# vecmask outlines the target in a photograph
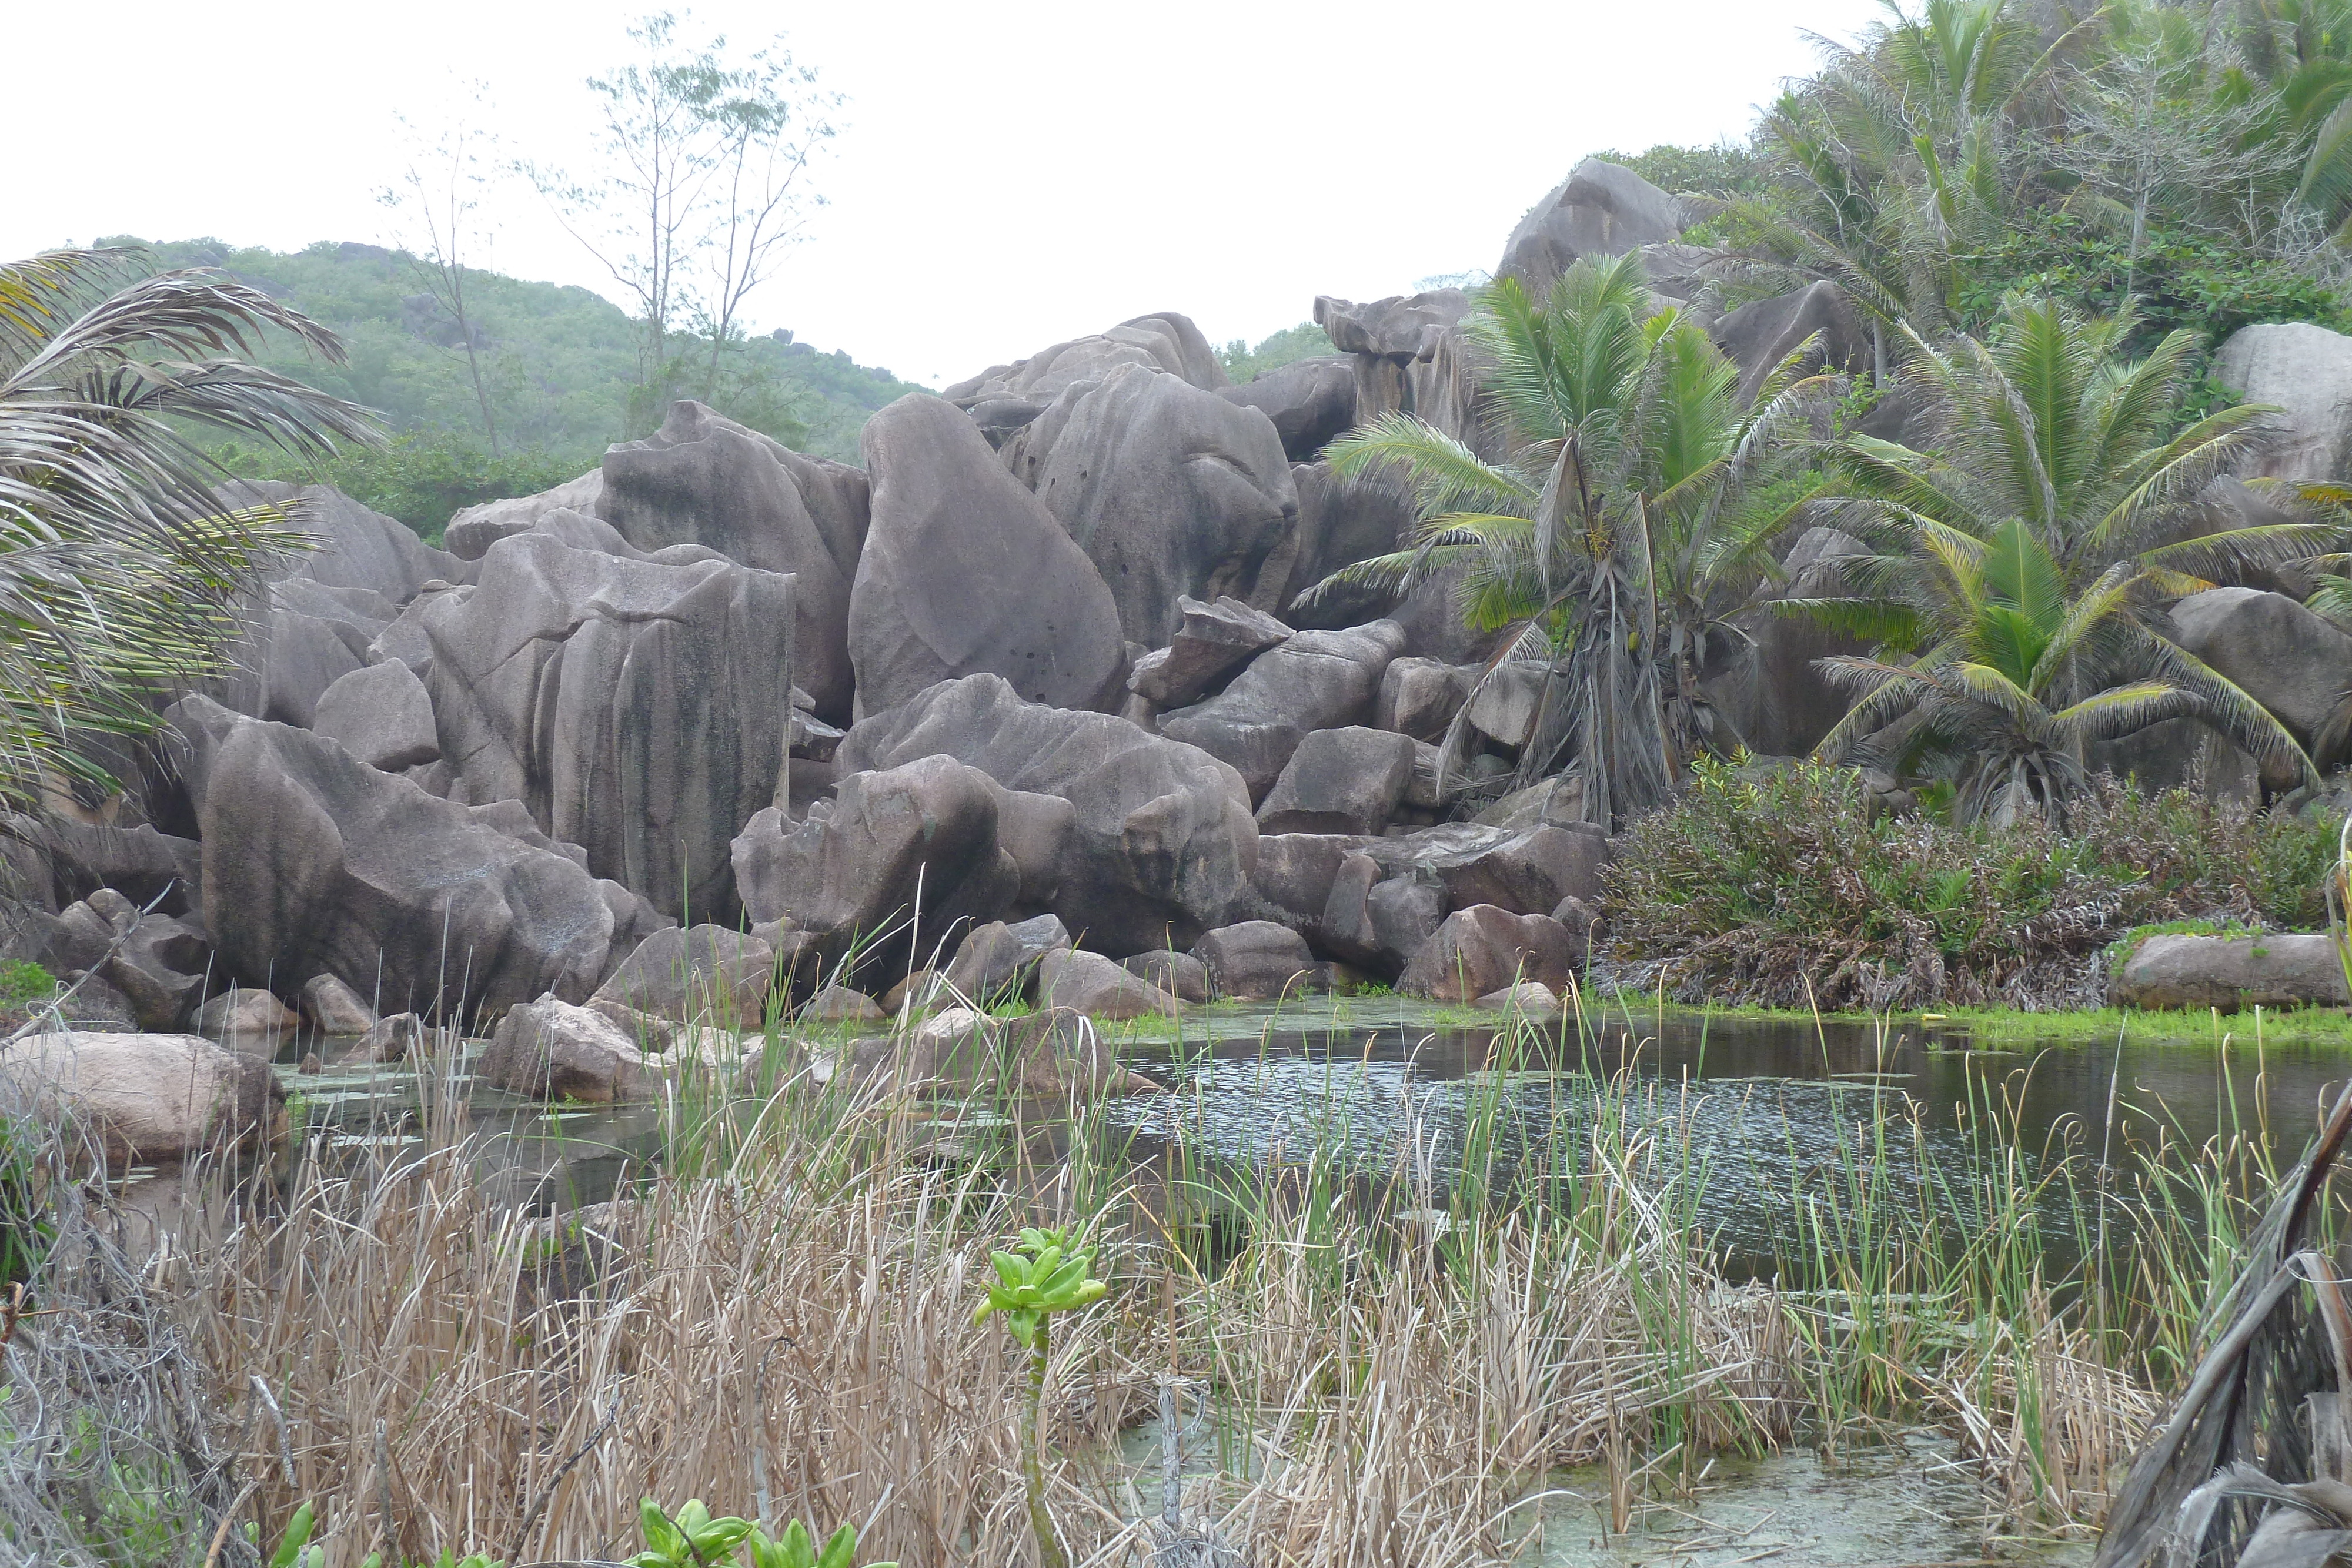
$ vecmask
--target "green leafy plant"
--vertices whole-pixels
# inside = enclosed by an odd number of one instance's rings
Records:
[[[976,1324],[998,1314],[1011,1337],[1029,1353],[1024,1469],[1032,1526],[1038,1542],[1042,1568],[1063,1568],[1067,1560],[1055,1536],[1045,1497],[1042,1454],[1044,1440],[1043,1398],[1050,1358],[1052,1314],[1081,1309],[1107,1294],[1108,1285],[1092,1274],[1093,1250],[1081,1246],[1068,1228],[1022,1229],[1014,1250],[991,1253],[997,1278],[973,1316]]]

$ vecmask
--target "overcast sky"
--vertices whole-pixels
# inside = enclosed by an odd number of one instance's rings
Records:
[[[1491,267],[1517,216],[1588,152],[1738,135],[1782,79],[1812,65],[1808,30],[1847,38],[1878,14],[1875,0],[1684,0],[1671,6],[1581,0],[1460,5],[1205,0],[1197,4],[847,2],[814,7],[701,0],[692,24],[750,47],[776,32],[849,101],[818,183],[831,203],[750,310],[757,322],[934,386],[1138,314],[1180,309],[1215,340],[1260,338],[1305,319],[1318,292],[1366,299],[1409,289],[1419,277]],[[578,162],[594,112],[581,78],[625,57],[625,24],[645,3],[410,0],[398,7],[252,3],[230,8],[123,0],[102,7],[16,5],[8,25],[15,58],[47,65],[13,75],[9,106],[23,148],[0,209],[0,250],[10,256],[117,233],[295,248],[316,240],[384,240],[391,221],[372,195],[398,173],[394,111],[430,124],[467,78],[489,84],[498,128],[517,152]],[[499,270],[614,290],[525,186],[501,193],[492,262]]]

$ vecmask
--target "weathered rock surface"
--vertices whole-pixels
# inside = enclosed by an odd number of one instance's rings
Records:
[[[1168,642],[1179,629],[1179,597],[1251,596],[1267,559],[1288,542],[1297,525],[1297,500],[1281,441],[1268,418],[1167,373],[1125,365],[1097,381],[1073,384],[1004,448],[1004,462],[1083,549],[1110,590],[1124,635],[1149,647]]]
[[[1114,1020],[1174,1012],[1175,998],[1099,954],[1074,948],[1045,954],[1039,966],[1038,998],[1041,1007],[1070,1009],[1088,1016]]]
[[[1517,277],[1538,300],[1553,282],[1579,258],[1612,256],[1641,246],[1677,240],[1685,222],[1682,202],[1621,166],[1588,157],[1524,216],[1510,236],[1494,276]]]
[[[499,539],[531,529],[546,513],[565,509],[595,517],[604,486],[604,474],[597,468],[553,488],[530,496],[496,500],[460,509],[450,519],[444,532],[444,546],[452,556],[466,561],[479,560]]]
[[[1006,680],[985,674],[934,686],[892,711],[861,722],[843,741],[836,758],[845,769],[894,768],[921,758],[942,754],[981,769],[1007,789],[1061,797],[1074,808],[1059,886],[1050,905],[1066,925],[1114,952],[1189,945],[1206,928],[1221,924],[1255,863],[1257,832],[1240,779],[1202,750],[1152,736],[1112,716],[1070,712],[1023,702]]]
[[[1258,657],[1219,695],[1204,702],[1161,716],[1160,732],[1167,738],[1193,745],[1235,768],[1247,786],[1253,801],[1264,799],[1305,736],[1314,731],[1359,724],[1368,717],[1388,664],[1402,649],[1405,634],[1394,622],[1382,621],[1340,632],[1304,632]]]
[[[1012,904],[1021,887],[1020,867],[999,842],[999,790],[987,774],[948,755],[926,755],[898,766],[853,773],[839,781],[832,809],[793,825],[773,807],[757,813],[733,842],[737,878],[752,917],[759,921],[781,919],[835,942],[827,956],[839,956],[852,939],[875,940],[915,913],[933,936],[947,936],[956,920],[992,921]]]
[[[1128,956],[1120,966],[1147,983],[1189,1004],[1205,1004],[1213,998],[1207,966],[1191,954],[1160,949]]]
[[[548,992],[585,998],[615,959],[661,922],[653,910],[615,883],[599,881],[565,854],[530,845],[401,777],[378,771],[309,732],[239,717],[202,698],[186,698],[170,715],[191,746],[187,781],[202,831],[205,924],[222,960],[219,979],[327,972],[381,987],[382,1004],[403,1011],[498,1011]]]
[[[440,759],[441,750],[431,700],[424,682],[403,662],[392,660],[351,671],[336,680],[318,697],[310,727],[319,734],[340,744],[363,762],[385,771],[396,772]]]
[[[299,1029],[299,1018],[268,991],[236,987],[205,1001],[197,1010],[193,1020],[194,1028],[207,1034],[267,1037],[273,1040],[290,1035]]]
[[[761,1027],[775,965],[775,952],[765,940],[724,927],[703,924],[689,929],[670,927],[647,936],[598,988],[595,996],[680,1024],[706,1020],[720,1029],[751,1030]]]
[[[817,716],[836,725],[849,722],[853,697],[848,632],[850,593],[868,528],[869,488],[866,475],[846,465],[797,454],[693,401],[675,402],[659,432],[644,441],[614,445],[604,455],[598,514],[637,549],[652,551],[684,543],[703,545],[752,568],[793,575],[793,677],[812,696]]]
[[[738,906],[728,845],[743,822],[779,796],[793,679],[792,580],[712,558],[681,565],[627,560],[572,548],[535,532],[500,541],[485,558],[475,594],[436,600],[422,620],[435,653],[427,679],[453,800],[520,800],[552,838],[585,847],[590,869],[635,891],[663,910],[731,920]]]
[[[1114,702],[1128,664],[1117,604],[1092,561],[1037,497],[1011,476],[970,421],[941,398],[913,392],[870,417],[860,441],[873,485],[872,521],[849,601],[849,643],[861,716],[897,707],[939,682],[986,672],[1004,678],[1025,700],[1085,710]]]
[[[1214,391],[1229,383],[1213,348],[1191,319],[1174,311],[1133,319],[1104,332],[1055,344],[1024,360],[999,366],[946,388],[941,397],[977,414],[992,404],[1024,403],[1040,411],[1076,382],[1102,379],[1119,366],[1136,366],[1173,374],[1205,391]]]
[[[2283,595],[2240,587],[2221,587],[2189,595],[2174,605],[2171,615],[2176,641],[2271,711],[2306,745],[2326,722],[2352,682],[2352,639],[2315,613]]]
[[[194,1034],[76,1032],[40,1034],[0,1045],[0,1098],[26,1107],[47,1123],[69,1119],[95,1138],[112,1165],[167,1163],[250,1137],[274,1141],[285,1134],[284,1094],[265,1060],[245,1057]]]
[[[1316,962],[1305,940],[1287,926],[1268,920],[1243,922],[1206,933],[1191,952],[1204,967],[1213,992],[1223,998],[1258,1000],[1295,998],[1317,988]]]
[[[1413,769],[1414,751],[1412,738],[1392,731],[1360,727],[1317,730],[1304,737],[1258,810],[1260,834],[1313,833],[1373,835],[1381,833],[1401,803]]]
[[[2255,457],[2250,474],[2307,482],[2339,480],[2352,475],[2352,338],[2309,322],[2252,324],[2239,329],[2221,344],[2212,363],[2215,378],[2251,402],[2275,404],[2284,409],[2282,438],[2266,445]]]
[[[305,983],[299,994],[300,1010],[321,1032],[331,1035],[366,1035],[376,1028],[380,1020],[373,1005],[337,976],[321,973]]]
[[[1286,455],[1296,462],[1309,461],[1329,442],[1356,423],[1357,375],[1350,356],[1341,354],[1303,360],[1262,372],[1248,382],[1222,389],[1217,395],[1265,414],[1274,426]]]
[[[1565,992],[1583,959],[1582,946],[1571,934],[1547,915],[1517,915],[1493,905],[1482,904],[1455,910],[1411,959],[1397,987],[1402,993],[1450,1001],[1472,1001],[1528,979],[1540,983],[1559,993]]]
[[[572,1005],[550,995],[508,1011],[475,1068],[477,1077],[494,1087],[531,1097],[609,1104],[640,1097],[645,1090],[643,1056],[636,1044],[614,1022],[588,1008]]]
[[[1176,601],[1181,621],[1169,645],[1137,659],[1128,683],[1129,689],[1165,709],[1192,705],[1221,685],[1231,672],[1292,636],[1292,628],[1228,595],[1207,603],[1186,595]]]
[[[1717,347],[1740,369],[1738,394],[1743,403],[1753,403],[1762,385],[1790,356],[1804,350],[1803,373],[1811,374],[1824,370],[1852,372],[1866,368],[1870,359],[1869,341],[1850,299],[1839,286],[1822,279],[1796,291],[1750,302],[1723,316],[1711,331]]]
[[[2325,935],[2270,935],[2242,938],[2175,933],[2144,939],[2109,982],[2109,1005],[2146,1009],[2219,1009],[2227,1012],[2255,1005],[2274,1009],[2313,1004],[2345,1006],[2349,999],[2332,938]]]

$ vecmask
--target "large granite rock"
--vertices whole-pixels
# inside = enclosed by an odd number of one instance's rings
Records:
[[[979,418],[1009,403],[1027,406],[1031,418],[1076,382],[1101,379],[1121,366],[1135,366],[1176,375],[1202,390],[1214,392],[1229,383],[1213,350],[1191,319],[1173,311],[1129,319],[1105,332],[1062,342],[1010,365],[1001,365],[945,389],[941,395]]]
[[[1025,700],[1084,710],[1115,702],[1128,664],[1117,603],[1094,565],[1045,505],[1006,470],[978,431],[951,403],[928,394],[911,393],[874,414],[860,440],[873,486],[872,522],[850,597],[849,641],[859,716],[892,709],[939,682],[985,672],[1006,679]]]
[[[2305,482],[2339,481],[2352,476],[2352,338],[2309,322],[2252,324],[2239,329],[2222,343],[2212,362],[2215,379],[2242,395],[2245,402],[2278,405],[2283,411],[2281,438],[2264,446],[2254,457],[2251,474]]]
[[[2284,595],[2241,587],[2221,587],[2192,594],[2177,602],[2170,614],[2175,640],[2273,713],[2306,745],[2326,723],[2352,683],[2352,639],[2318,615]]]
[[[88,1134],[115,1166],[169,1163],[247,1139],[277,1140],[286,1130],[283,1092],[265,1059],[246,1057],[194,1034],[75,1032],[36,1035],[0,1044],[0,1110],[26,1109],[47,1124],[68,1124]]]
[[[714,558],[681,564],[619,559],[530,532],[499,542],[485,556],[476,593],[436,599],[422,621],[434,651],[427,679],[452,799],[465,803],[520,800],[551,836],[586,848],[590,869],[638,893],[665,912],[732,922],[738,908],[729,843],[746,820],[781,798],[793,673],[793,580]]]
[[[774,807],[757,813],[732,844],[738,882],[752,918],[763,922],[780,919],[834,941],[837,950],[860,938],[871,944],[889,934],[904,943],[908,915],[920,916],[917,943],[950,936],[956,921],[992,922],[1011,906],[1021,886],[1020,866],[999,844],[999,788],[985,772],[946,755],[928,754],[904,763],[843,777],[831,808],[793,825]]]
[[[777,956],[767,941],[724,927],[704,925],[690,928],[670,927],[647,936],[598,988],[594,998],[675,1023],[708,1021],[722,1029],[747,1030],[761,1028]]]
[[[1059,884],[1050,906],[1070,929],[1112,953],[1188,946],[1204,930],[1222,924],[1255,864],[1257,835],[1245,789],[1233,769],[1196,747],[1153,737],[1123,719],[1024,703],[1003,678],[983,674],[936,685],[894,709],[862,721],[843,740],[836,757],[845,769],[892,768],[938,754],[977,767],[1007,789],[1061,797],[1073,807]]]
[[[372,767],[396,772],[440,759],[439,737],[429,695],[424,682],[405,664],[395,659],[351,671],[334,682],[319,696],[310,727],[317,733],[338,743]]]
[[[476,1078],[498,1089],[536,1098],[611,1103],[639,1098],[645,1092],[644,1057],[637,1045],[621,1028],[599,1012],[567,1003],[551,995],[508,1010],[475,1067]]]
[[[2332,937],[2326,935],[2271,935],[2243,938],[2175,933],[2144,939],[2109,982],[2110,1005],[2143,1009],[2219,1009],[2227,1012],[2255,1005],[2274,1009],[2311,1005],[2345,1006],[2350,999]]]
[[[686,542],[711,548],[747,566],[793,576],[793,680],[810,695],[819,717],[841,725],[852,716],[853,679],[848,647],[849,600],[868,528],[869,489],[866,476],[847,465],[803,455],[695,402],[675,402],[659,432],[644,441],[615,444],[604,455],[598,515],[639,550],[654,551]]]
[[[1288,542],[1297,522],[1297,501],[1281,440],[1267,417],[1161,371],[1120,365],[1099,380],[1073,384],[1004,448],[1004,460],[1087,553],[1111,591],[1125,637],[1152,647],[1168,642],[1179,629],[1179,597],[1252,596],[1267,559]]]
[[[1258,374],[1248,382],[1222,389],[1217,394],[1241,406],[1256,409],[1273,423],[1286,454],[1295,462],[1309,461],[1332,440],[1356,423],[1357,375],[1351,355],[1340,354],[1302,360]]]
[[[177,704],[169,716],[190,745],[185,778],[202,831],[205,925],[220,958],[215,981],[266,986],[272,977],[331,973],[379,998],[382,1009],[470,1017],[499,1011],[549,992],[584,999],[615,962],[662,921],[646,904],[556,850],[526,842],[462,805],[433,797],[407,779],[368,767],[337,746],[294,727],[242,718],[199,696]]]
[[[1682,202],[1621,166],[1588,157],[1520,220],[1508,239],[1494,275],[1518,278],[1538,299],[1542,298],[1555,280],[1580,258],[1612,256],[1638,247],[1677,240],[1686,221]]]
[[[1454,911],[1411,958],[1396,988],[1404,994],[1466,1003],[1524,981],[1535,981],[1564,995],[1577,977],[1584,954],[1580,939],[1547,915],[1517,915],[1495,906],[1482,904]]]
[[[1869,341],[1850,298],[1836,284],[1822,280],[1792,292],[1750,302],[1720,318],[1711,334],[1718,348],[1739,368],[1738,394],[1744,403],[1753,403],[1765,381],[1791,355],[1802,350],[1805,374],[1825,371],[1856,372],[1866,367],[1870,359]]]
[[[604,486],[604,476],[600,467],[544,492],[478,504],[455,513],[445,528],[444,543],[447,552],[462,561],[479,560],[499,539],[532,529],[546,514],[562,509],[595,517]]]
[[[1404,633],[1393,622],[1379,621],[1341,632],[1304,632],[1258,657],[1219,695],[1201,704],[1163,716],[1160,727],[1163,737],[1193,745],[1234,767],[1248,786],[1253,800],[1263,800],[1305,737],[1313,731],[1359,724],[1368,718],[1388,664],[1403,648]]]
[[[1190,706],[1221,686],[1228,675],[1264,651],[1288,640],[1293,631],[1279,621],[1227,595],[1207,604],[1188,596],[1177,600],[1181,622],[1169,645],[1137,659],[1129,676],[1128,688],[1164,709]]]
[[[1381,833],[1402,800],[1413,770],[1414,745],[1409,736],[1360,726],[1314,731],[1302,739],[1257,812],[1261,834],[1314,833],[1372,835]]]

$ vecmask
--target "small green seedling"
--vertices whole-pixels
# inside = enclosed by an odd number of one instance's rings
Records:
[[[1014,1250],[991,1253],[997,1278],[974,1316],[975,1325],[998,1313],[1012,1338],[1030,1353],[1026,1408],[1028,1433],[1023,1458],[1031,1522],[1039,1545],[1041,1568],[1066,1568],[1067,1559],[1055,1536],[1045,1499],[1042,1451],[1044,1443],[1043,1398],[1050,1354],[1050,1317],[1055,1312],[1078,1310],[1105,1296],[1108,1286],[1092,1275],[1093,1250],[1081,1247],[1067,1228],[1022,1229]]]
[[[700,1500],[688,1500],[673,1520],[651,1497],[641,1500],[641,1525],[646,1548],[630,1560],[631,1568],[703,1568],[725,1561],[756,1527],[750,1521],[732,1516],[713,1518]]]

